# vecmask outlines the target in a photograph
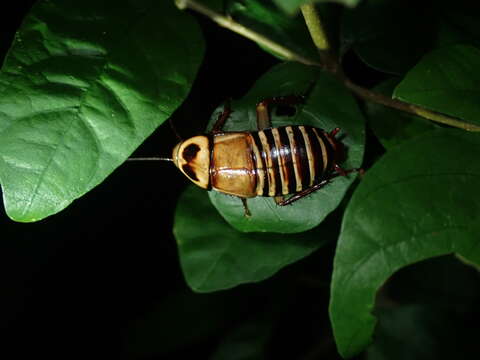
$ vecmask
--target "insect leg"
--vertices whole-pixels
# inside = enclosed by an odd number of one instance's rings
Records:
[[[263,129],[271,127],[271,123],[269,114],[268,110],[269,106],[274,105],[295,105],[304,102],[304,96],[290,95],[288,96],[283,96],[268,98],[263,100],[256,105],[257,121],[257,126],[258,130],[263,130]]]
[[[277,203],[277,205],[282,206],[288,205],[310,194],[315,191],[319,190],[320,189],[324,186],[329,183],[330,179],[326,179],[321,182],[310,187],[300,192],[295,194],[289,198],[283,201],[284,202]],[[333,177],[338,176],[337,174]]]
[[[251,212],[249,210],[247,203],[247,199],[245,198],[239,198],[243,201],[242,202],[244,209],[244,215],[245,217],[249,217],[251,216]]]
[[[216,133],[221,132],[226,121],[229,117],[232,112],[231,108],[230,99],[229,99],[225,102],[223,111],[219,115],[216,122],[215,123],[212,128],[212,133]]]
[[[276,196],[275,195],[274,200],[277,205],[283,206],[281,205],[285,200],[284,196],[280,195],[281,196]]]
[[[357,172],[361,175],[359,176],[363,176],[364,172],[364,169],[362,168],[355,168],[346,170],[341,167],[337,164],[335,164],[334,167],[334,169],[336,172],[335,176],[339,176],[338,175],[342,176],[346,176],[350,173],[355,172]]]
[[[359,172],[362,176],[365,171],[361,168],[357,168],[346,170],[342,169],[337,165],[335,165],[335,169],[337,173],[332,174],[329,178],[324,180],[319,183],[312,186],[300,192],[295,194],[289,198],[279,203],[277,201],[277,205],[282,206],[288,205],[320,189],[324,186],[330,182],[330,180],[338,176],[346,176],[352,172]]]

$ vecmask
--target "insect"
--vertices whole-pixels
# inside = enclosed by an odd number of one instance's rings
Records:
[[[325,186],[331,179],[339,175],[344,176],[359,169],[344,170],[338,165],[343,159],[344,150],[343,145],[336,137],[340,129],[336,128],[329,132],[311,126],[295,125],[279,127],[270,127],[269,105],[293,105],[302,101],[302,96],[284,96],[262,100],[256,107],[258,131],[223,132],[223,127],[232,111],[227,104],[219,116],[210,133],[189,138],[177,144],[172,151],[172,161],[188,179],[200,187],[239,197],[243,203],[246,217],[251,215],[247,205],[247,199],[259,196],[273,197],[278,206],[282,206],[290,204]],[[288,199],[283,196],[292,194]]]

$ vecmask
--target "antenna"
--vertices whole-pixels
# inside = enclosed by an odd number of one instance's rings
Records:
[[[134,158],[128,158],[127,161],[167,161],[171,162],[174,160],[170,158],[160,157],[136,157]]]
[[[168,121],[170,126],[172,130],[176,136],[178,141],[183,141],[182,137],[180,136],[175,127],[172,121],[172,118],[169,118]]]
[[[128,158],[127,161],[166,161],[173,162],[173,158],[159,157],[135,157],[133,158]],[[179,141],[183,140],[179,134],[174,126],[172,121],[170,117],[168,120],[172,131],[173,131]]]

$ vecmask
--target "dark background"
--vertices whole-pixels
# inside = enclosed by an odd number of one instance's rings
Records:
[[[58,214],[36,223],[22,224],[9,220],[1,206],[0,223],[0,262],[2,266],[0,324],[5,335],[1,337],[0,358],[11,359],[38,356],[67,359],[100,357],[122,359],[178,359],[182,355],[205,360],[231,332],[246,322],[253,324],[253,337],[261,338],[264,330],[270,335],[266,345],[267,358],[288,358],[295,359],[338,358],[331,334],[328,317],[328,291],[335,243],[285,269],[267,281],[213,294],[193,294],[186,285],[180,267],[175,240],[171,232],[176,201],[188,182],[170,163],[130,162],[122,165],[101,184]],[[278,61],[261,50],[257,45],[215,25],[200,16],[196,16],[201,24],[207,44],[205,59],[189,97],[171,118],[184,138],[201,132],[214,109],[229,97],[240,98],[264,72]],[[391,309],[395,297],[407,303],[422,301],[436,304],[443,298],[439,314],[453,312],[456,326],[472,336],[479,333],[466,328],[478,324],[479,314],[463,310],[466,299],[474,304],[480,293],[477,274],[452,258],[400,271],[390,295],[379,302]],[[21,21],[34,1],[15,1],[0,14],[0,53],[4,56]],[[161,126],[136,152],[134,156],[168,156],[177,139],[167,123]],[[358,83],[370,86],[384,77],[365,67],[349,52],[344,63],[348,75]],[[384,151],[369,132],[365,169]],[[380,332],[377,339],[386,339],[387,347],[396,350],[403,343]],[[454,331],[444,336],[455,355],[457,340]],[[442,318],[434,328],[449,330],[448,321]],[[456,281],[467,271],[466,280]],[[252,340],[252,333],[247,331],[245,337]],[[445,307],[447,302],[455,302],[453,307]],[[425,290],[425,283],[436,291]]]
[[[135,341],[135,327],[138,320],[157,310],[164,299],[181,292],[188,299],[175,310],[180,314],[185,310],[192,311],[197,299],[187,287],[181,273],[175,241],[171,233],[174,211],[177,198],[188,182],[170,163],[131,163],[123,164],[101,184],[58,214],[36,223],[23,224],[10,221],[1,206],[0,225],[1,231],[2,297],[1,326],[5,331],[0,348],[0,357],[11,359],[34,355],[72,359],[105,356],[109,358],[178,358],[179,354],[195,351],[195,358],[204,358],[215,347],[218,340],[214,336],[156,357],[144,355],[129,355],[130,344]],[[218,27],[198,16],[205,33],[207,50],[205,59],[191,94],[183,106],[175,114],[172,122],[193,117],[191,124],[199,128],[189,128],[185,138],[202,130],[213,109],[229,97],[241,97],[260,75],[277,62],[274,58],[260,50],[255,44]],[[10,7],[1,14],[0,51],[3,58],[23,17],[35,1],[9,2]],[[177,139],[165,123],[137,152],[136,156],[167,156]],[[199,324],[186,324],[193,328]],[[158,343],[164,341],[159,335]]]

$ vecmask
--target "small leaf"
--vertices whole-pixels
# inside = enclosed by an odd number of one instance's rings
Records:
[[[26,18],[17,34],[0,74],[0,177],[6,210],[11,218],[18,221],[35,221],[56,213],[97,185],[128,157],[136,147],[182,103],[189,91],[202,58],[204,45],[197,25],[189,15],[176,9],[171,1],[116,2],[114,7],[109,3],[89,0],[80,2],[55,0],[38,2]]]
[[[210,292],[230,288],[245,283],[261,281],[271,276],[284,267],[310,254],[335,236],[335,232],[329,226],[323,226],[311,231],[296,235],[265,234],[257,233],[248,234],[237,231],[227,224],[213,207],[208,199],[206,191],[192,185],[181,195],[175,214],[174,227],[173,231],[178,244],[181,266],[188,285],[196,292]]]
[[[457,45],[451,47],[441,48],[428,54],[407,74],[402,82],[397,87],[394,92],[394,97],[407,102],[425,107],[441,113],[456,117],[475,124],[480,124],[480,104],[478,100],[480,96],[480,50],[471,46]]]
[[[272,108],[272,126],[293,125],[309,125],[329,131],[339,126],[342,130],[341,139],[348,150],[346,160],[342,167],[347,169],[360,167],[363,155],[364,132],[363,117],[351,95],[332,77],[324,73],[316,73],[315,68],[293,63],[285,63],[275,67],[261,78],[244,98],[232,103],[233,113],[225,125],[224,131],[251,131],[257,129],[255,105],[263,99],[276,96],[305,94],[310,86],[314,87],[304,106],[299,106],[294,116],[279,116]],[[290,233],[305,231],[313,228],[322,222],[324,218],[338,206],[355,177],[354,173],[346,177],[338,177],[322,189],[288,206],[277,206],[271,197],[258,197],[247,200],[252,216],[246,218],[241,201],[237,198],[213,191],[209,193],[211,201],[228,223],[241,232],[267,232]],[[216,120],[221,107],[211,116],[210,127]]]
[[[279,7],[287,13],[293,14],[298,10],[300,6],[312,0],[274,0],[278,7]],[[355,7],[361,0],[315,0],[316,2],[323,3],[328,3],[328,2],[341,4],[348,7]]]
[[[432,9],[429,2],[424,3],[401,0],[377,0],[363,2],[358,8],[346,11],[342,23],[342,32],[343,42],[352,46],[356,54],[369,66],[380,71],[395,74],[402,74],[409,70],[434,44],[436,28],[431,22],[424,20],[431,16]]]
[[[480,264],[480,244],[478,234],[480,230],[480,189],[478,180],[480,175],[480,137],[476,134],[440,129],[415,138],[389,150],[384,157],[369,170],[356,190],[344,215],[341,234],[336,251],[330,301],[330,315],[339,352],[345,357],[350,357],[364,349],[370,341],[375,325],[375,319],[371,314],[377,289],[398,269],[421,260],[449,253],[456,253],[475,263]]]
[[[303,19],[300,15],[294,16],[287,16],[274,5],[268,2],[255,0],[228,1],[229,6],[227,9],[229,15],[238,22],[248,28],[266,36],[271,40],[276,42],[296,53],[310,59],[315,60],[318,58],[318,53],[311,39],[310,35]],[[263,46],[264,50],[283,59],[280,55]]]
[[[368,122],[371,128],[381,143],[387,150],[423,133],[437,129],[439,127],[434,123],[425,119],[372,102],[366,102],[366,110],[368,117]],[[380,84],[372,90],[390,97],[395,87],[399,83],[399,79],[393,78]]]

